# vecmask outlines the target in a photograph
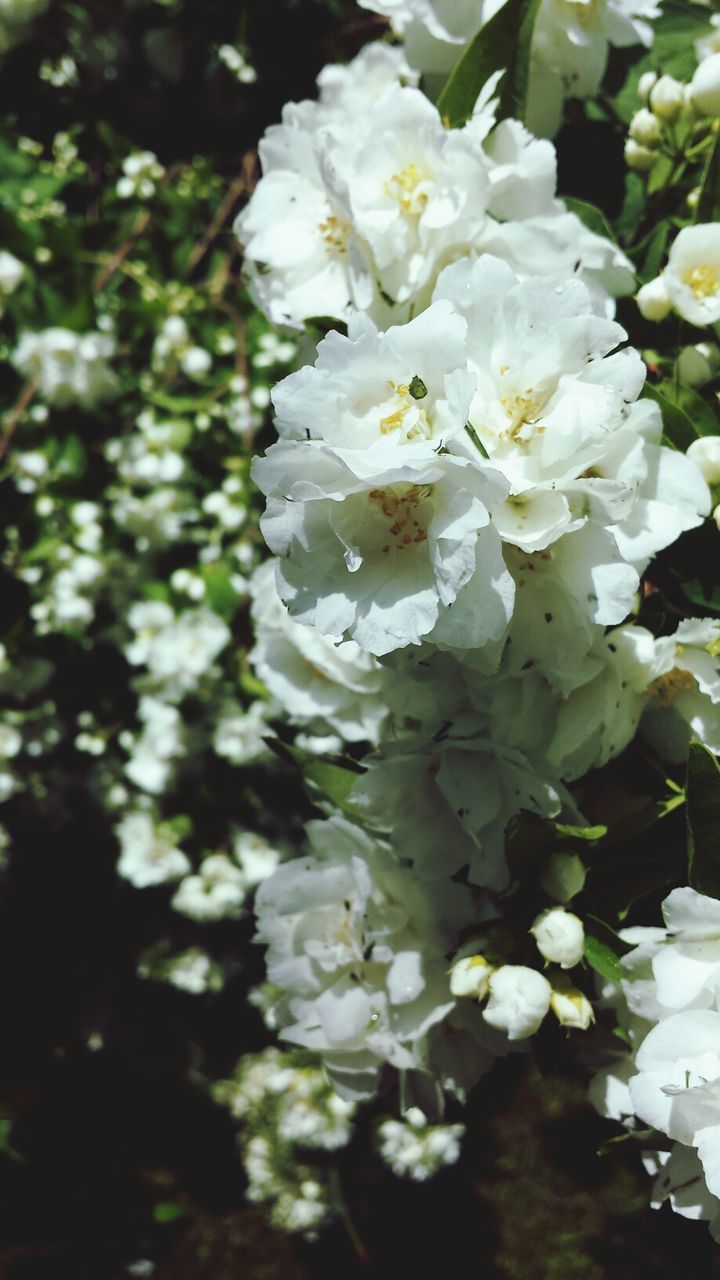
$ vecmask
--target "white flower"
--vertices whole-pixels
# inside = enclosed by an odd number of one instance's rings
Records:
[[[505,1033],[510,1040],[524,1039],[537,1031],[550,1008],[552,989],[546,978],[534,969],[519,965],[502,965],[490,978],[490,995],[482,1016],[491,1026]]]
[[[684,319],[697,326],[714,325],[720,320],[720,222],[696,224],[682,229],[672,244],[663,277],[667,293],[676,312]]]
[[[532,925],[530,931],[534,937],[539,951],[545,960],[559,964],[562,969],[570,969],[580,962],[584,953],[585,937],[583,924],[577,916],[560,906],[548,908],[538,915]]]
[[[112,335],[100,332],[88,333],[83,335],[56,326],[37,333],[23,332],[12,356],[13,364],[22,375],[37,382],[39,394],[51,404],[60,408],[66,408],[74,404],[90,409],[116,391],[117,381],[107,362],[115,351],[115,341]]]
[[[693,105],[700,115],[711,117],[720,116],[720,52],[711,54],[700,62],[693,75],[690,85],[690,97]]]
[[[276,870],[281,860],[281,853],[271,846],[264,837],[249,831],[245,831],[234,834],[232,845],[233,855],[243,874],[247,889],[254,889]]]
[[[672,309],[672,300],[667,290],[665,277],[661,275],[641,286],[636,295],[636,301],[641,314],[644,318],[652,321],[659,322],[666,318]]]
[[[122,163],[123,176],[116,183],[116,193],[121,199],[135,198],[143,200],[150,199],[155,192],[157,181],[163,177],[165,171],[154,153],[149,151],[131,153]]]
[[[683,384],[690,387],[700,387],[713,380],[720,370],[720,348],[716,343],[708,342],[701,342],[683,347],[677,356],[676,367],[678,376]]]
[[[716,753],[720,753],[720,623],[710,619],[685,619],[679,625],[674,635],[657,641],[657,646],[665,651],[662,674],[655,680],[649,692],[652,696],[642,723],[642,732],[666,759],[676,761],[685,760],[689,738],[695,737]]]
[[[461,1148],[460,1144],[465,1132],[465,1125],[429,1125],[422,1111],[416,1107],[411,1107],[405,1114],[403,1121],[392,1119],[385,1120],[378,1127],[377,1134],[379,1154],[397,1176],[410,1178],[416,1181],[424,1181],[432,1177],[443,1167],[457,1162]]]
[[[628,167],[640,173],[648,173],[655,165],[659,155],[658,151],[642,143],[631,136],[626,142],[624,148],[624,157]]]
[[[188,610],[178,616],[163,602],[148,602],[147,605],[133,606],[128,616],[129,623],[138,633],[137,640],[126,648],[126,656],[131,663],[147,665],[154,684],[168,700],[180,698],[193,689],[231,638],[229,628],[213,611],[204,607]],[[154,619],[148,627],[148,618]]]
[[[244,903],[247,891],[246,881],[242,871],[223,854],[212,854],[204,858],[197,873],[184,878],[173,897],[171,904],[175,910],[199,922],[213,922],[225,919],[234,919],[244,914]]]
[[[267,944],[268,979],[286,992],[283,1037],[322,1054],[331,1079],[343,1097],[358,1098],[373,1092],[379,1067],[384,1060],[399,1069],[417,1066],[424,1035],[454,1006],[442,957],[446,941],[437,917],[452,899],[453,885],[426,895],[409,871],[394,865],[388,849],[339,817],[307,826],[314,854],[282,865],[259,889],[256,900],[259,939]]]
[[[387,711],[381,695],[382,676],[378,663],[351,641],[336,643],[313,628],[292,620],[276,593],[274,562],[268,561],[257,568],[250,582],[255,640],[249,659],[257,674],[284,712],[299,724],[326,723],[334,728],[348,741],[377,740],[379,727]]]
[[[633,117],[630,123],[629,132],[631,139],[645,147],[651,148],[659,144],[662,138],[662,129],[657,116],[646,108],[641,108]]]
[[[117,872],[136,888],[143,888],[179,879],[190,871],[191,865],[187,855],[177,846],[177,838],[170,824],[156,824],[150,813],[140,810],[134,810],[125,815],[114,829],[122,850],[117,865]]]
[[[0,295],[9,296],[17,288],[25,271],[24,265],[11,253],[6,250],[0,250]]]
[[[273,734],[267,721],[270,709],[267,703],[258,699],[246,710],[239,704],[227,704],[223,706],[215,728],[213,740],[213,748],[217,754],[237,765],[253,763],[270,756],[270,751],[264,739]]]
[[[277,571],[278,589],[292,616],[330,636],[351,638],[369,652],[380,655],[419,641],[430,633],[439,619],[445,622],[444,644],[480,644],[500,637],[507,623],[512,594],[489,513],[507,493],[503,478],[484,463],[439,454],[433,461],[410,461],[363,478],[353,473],[350,462],[322,443],[280,441],[254,467],[255,480],[269,498],[261,526],[268,545],[279,557]],[[441,610],[453,604],[464,586],[471,592],[472,603],[455,625],[455,616],[441,619]]]
[[[184,750],[181,718],[177,708],[157,698],[145,695],[139,700],[138,715],[143,725],[142,733],[131,742],[130,757],[123,770],[127,777],[139,788],[151,794],[159,795],[166,788],[174,761]]]
[[[720,485],[720,435],[714,436],[704,436],[694,440],[687,450],[687,455],[700,470],[704,478],[709,485]]]

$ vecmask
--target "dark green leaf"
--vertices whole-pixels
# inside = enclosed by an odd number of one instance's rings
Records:
[[[699,892],[714,897],[720,897],[720,767],[715,756],[700,742],[692,741],[689,748],[687,775],[687,808],[688,876],[689,884]]]
[[[566,197],[564,201],[568,209],[575,214],[586,227],[596,234],[615,242],[616,238],[610,225],[602,211],[589,202],[573,197]]]
[[[710,222],[720,220],[720,132],[717,132],[706,162],[701,183],[700,195],[696,209],[695,221],[701,223]]]
[[[437,104],[441,117],[453,127],[463,124],[471,117],[479,92],[493,74],[502,69],[506,73],[501,83],[498,120],[511,116],[522,120],[526,103],[529,68],[530,42],[540,0],[508,0],[505,4],[471,41],[461,56],[441,94]]]

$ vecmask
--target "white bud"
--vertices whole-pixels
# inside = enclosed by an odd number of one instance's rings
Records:
[[[649,95],[649,104],[652,111],[661,119],[672,122],[677,119],[684,105],[684,86],[680,81],[669,75],[663,75],[656,82]]]
[[[719,531],[720,531],[720,503],[714,509],[712,513],[712,517]]]
[[[551,997],[551,1007],[561,1025],[580,1030],[587,1030],[594,1021],[594,1012],[591,1004],[582,992],[568,984],[554,988]]]
[[[535,938],[538,949],[545,959],[559,964],[564,969],[570,968],[577,964],[583,956],[585,939],[583,924],[579,918],[562,907],[558,906],[548,908],[537,916],[530,930]]]
[[[549,1009],[552,989],[546,978],[536,970],[521,965],[506,965],[500,967],[490,978],[490,999],[483,1013],[484,1020],[498,1030],[505,1032],[511,1041],[528,1037],[537,1031]]]
[[[662,135],[662,127],[658,117],[646,108],[641,108],[633,117],[630,123],[629,130],[630,138],[644,147],[652,148],[661,142]]]
[[[710,117],[720,117],[720,52],[711,55],[698,64],[690,84],[690,98],[693,105],[700,115]]]
[[[576,854],[555,853],[550,855],[541,875],[541,886],[546,894],[557,901],[564,903],[569,901],[582,890],[585,879],[585,869],[582,861]]]
[[[701,387],[714,378],[720,368],[720,348],[714,343],[702,342],[684,347],[677,356],[676,367],[677,375],[682,384],[688,387]]]
[[[720,436],[705,436],[693,441],[687,450],[687,457],[697,466],[706,482],[710,485],[720,484]]]
[[[624,149],[624,156],[628,167],[638,172],[649,172],[654,166],[658,157],[658,152],[641,145],[632,138],[627,138]]]
[[[5,250],[0,250],[0,293],[7,296],[13,292],[19,283],[25,271],[23,264],[12,254]]]
[[[648,71],[642,75],[639,79],[637,87],[638,96],[643,103],[647,102],[651,91],[656,83],[658,78],[657,73],[653,71]]]
[[[211,354],[205,349],[198,346],[193,346],[182,356],[181,367],[188,378],[201,378],[209,372],[212,362]]]
[[[450,975],[450,989],[452,994],[456,996],[473,996],[480,1000],[484,999],[488,992],[489,986],[489,981],[494,969],[482,955],[475,955],[458,960],[453,966]]]
[[[666,289],[664,278],[660,275],[653,280],[642,286],[635,297],[636,302],[641,313],[644,318],[653,321],[661,321],[668,315],[672,308],[672,304]]]

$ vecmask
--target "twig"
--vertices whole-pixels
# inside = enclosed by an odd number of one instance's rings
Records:
[[[256,157],[255,151],[247,151],[243,157],[240,172],[230,185],[205,234],[193,250],[190,256],[187,269],[188,273],[192,272],[205,255],[231,213],[235,205],[242,194],[251,192],[255,183]]]
[[[0,441],[0,462],[3,459],[8,449],[15,431],[24,413],[34,398],[37,388],[37,382],[35,378],[31,378],[25,385],[10,413],[5,425]]]
[[[135,242],[147,228],[152,218],[152,211],[147,210],[139,215],[129,236],[110,258],[106,265],[93,282],[93,292],[100,292],[113,274],[124,262],[131,250]]]

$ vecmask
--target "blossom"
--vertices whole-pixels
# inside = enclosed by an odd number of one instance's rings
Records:
[[[697,326],[714,325],[720,320],[720,222],[698,223],[683,228],[672,243],[663,277],[664,285],[673,307],[682,318]]]
[[[397,1176],[410,1178],[416,1181],[424,1181],[433,1176],[443,1167],[456,1163],[460,1155],[460,1144],[465,1132],[465,1126],[461,1124],[449,1125],[430,1125],[422,1111],[415,1106],[406,1111],[403,1120],[389,1119],[382,1122],[377,1131],[379,1154]]]
[[[14,366],[22,376],[36,380],[40,395],[55,407],[65,408],[77,403],[88,410],[115,393],[117,386],[116,377],[107,364],[115,351],[115,339],[110,333],[97,331],[81,335],[65,328],[55,327],[38,332],[23,332],[12,356]]]
[[[123,199],[133,198],[144,200],[151,198],[155,193],[157,181],[163,177],[165,170],[152,151],[133,152],[122,161],[123,176],[116,183],[116,194]]]
[[[663,655],[663,669],[649,690],[648,706],[642,721],[641,731],[666,759],[676,761],[685,759],[690,738],[695,737],[716,753],[720,753],[720,665],[718,661],[718,644],[720,640],[720,625],[715,619],[683,619],[673,636],[660,639],[656,642]]]
[[[16,290],[25,272],[25,268],[22,262],[11,253],[6,250],[0,250],[0,294],[7,297]]]
[[[462,588],[472,583],[475,644],[499,637],[506,626],[511,596],[496,534],[490,527],[490,512],[507,491],[501,476],[490,468],[456,457],[437,455],[430,461],[410,461],[362,478],[353,473],[351,463],[323,443],[279,441],[254,466],[255,480],[269,499],[261,527],[270,548],[277,556],[277,590],[298,622],[312,623],[326,635],[353,639],[364,649],[379,656],[409,644],[417,644],[434,629],[443,609],[453,604]],[[448,620],[444,642],[453,644],[453,618]],[[460,643],[471,643],[464,631]]]
[[[584,951],[585,937],[583,925],[577,916],[561,907],[549,907],[536,917],[530,929],[539,951],[545,960],[559,964],[562,969],[572,968],[581,961]]]
[[[552,987],[544,976],[535,970],[521,965],[503,965],[490,977],[488,1002],[483,1011],[484,1020],[497,1029],[504,1032],[510,1040],[523,1039],[537,1032],[550,1007]]]
[[[473,996],[481,1001],[489,992],[489,981],[494,969],[482,955],[473,955],[457,960],[450,971],[450,989],[452,994],[456,996]]]
[[[348,741],[376,740],[386,709],[381,694],[382,676],[377,662],[352,641],[335,643],[313,627],[294,622],[278,597],[273,562],[267,561],[254,572],[250,585],[255,643],[248,656],[257,674],[287,716],[301,724],[326,724],[335,729]]]
[[[439,912],[453,900],[452,885],[431,897],[425,894],[409,871],[394,864],[388,850],[344,819],[337,817],[307,825],[312,854],[282,865],[259,889],[256,901],[259,940],[267,944],[268,978],[285,992],[282,1036],[322,1055],[329,1074],[342,1096],[357,1098],[371,1094],[381,1062],[403,1069],[417,1065],[424,1034],[454,1006],[441,955],[446,944]]]
[[[184,876],[170,903],[176,911],[202,923],[237,918],[244,914],[244,903],[248,887],[243,872],[224,854],[219,853],[206,856],[201,863],[197,873]]]
[[[700,115],[711,117],[720,116],[720,53],[712,53],[700,62],[693,75],[689,88],[691,102]]]
[[[121,850],[117,866],[118,874],[129,881],[136,888],[144,888],[180,879],[190,871],[191,865],[187,856],[178,846],[178,839],[170,824],[156,824],[151,814],[143,810],[130,810],[120,821],[115,829]]]

